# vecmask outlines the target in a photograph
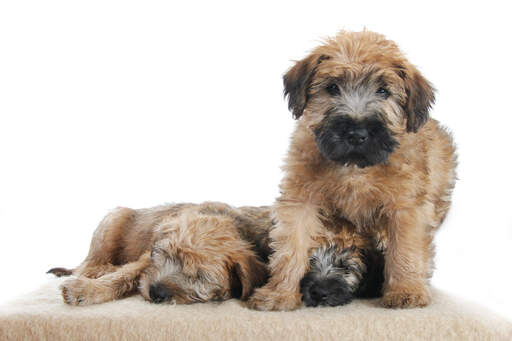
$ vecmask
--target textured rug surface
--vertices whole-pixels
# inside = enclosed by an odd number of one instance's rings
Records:
[[[267,340],[460,340],[512,340],[512,323],[477,306],[462,302],[435,290],[433,303],[425,309],[393,310],[381,308],[376,300],[358,300],[346,306],[323,308],[305,308],[291,312],[258,312],[247,309],[237,300],[215,303],[184,305],[158,305],[145,302],[139,295],[114,302],[86,307],[73,307],[64,305],[57,287],[63,279],[52,279],[41,288],[23,298],[0,307],[0,340]]]

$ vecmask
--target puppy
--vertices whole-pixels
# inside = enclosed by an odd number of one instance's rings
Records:
[[[87,305],[115,300],[138,292],[147,300],[154,303],[172,303],[183,304],[216,300],[225,300],[233,297],[247,299],[255,287],[263,285],[267,278],[267,269],[265,263],[270,252],[268,234],[272,224],[269,207],[246,207],[236,208],[220,203],[206,203],[198,205],[192,204],[167,205],[149,209],[138,209],[118,208],[104,218],[94,233],[88,256],[76,269],[54,268],[48,271],[58,276],[73,275],[77,277],[65,281],[61,287],[64,302],[71,305]]]
[[[325,306],[335,306],[347,304],[354,298],[371,298],[381,296],[382,285],[383,281],[384,261],[382,253],[374,249],[362,250],[354,247],[348,248],[341,248],[337,245],[323,246],[314,250],[310,258],[310,265],[309,270],[300,283],[300,288],[303,303],[308,307]]]
[[[431,84],[405,57],[396,44],[382,35],[368,31],[358,32],[343,31],[315,49],[305,58],[297,62],[284,76],[284,91],[294,117],[298,120],[283,169],[285,174],[280,186],[281,194],[274,206],[277,223],[270,235],[274,252],[270,259],[271,278],[265,286],[256,290],[248,302],[250,307],[261,310],[290,310],[301,306],[300,282],[310,267],[309,258],[313,249],[329,244],[333,234],[344,232],[344,226],[350,225],[357,231],[379,239],[385,247],[384,281],[382,302],[384,306],[395,308],[420,307],[428,305],[431,300],[429,284],[433,266],[433,236],[447,214],[455,181],[456,155],[451,136],[437,121],[428,116],[434,100],[434,90]]]

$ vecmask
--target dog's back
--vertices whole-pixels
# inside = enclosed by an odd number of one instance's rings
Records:
[[[234,207],[218,202],[207,202],[199,205],[199,212],[208,215],[223,215],[233,218],[241,238],[253,244],[254,250],[263,261],[266,263],[271,252],[269,236],[269,232],[276,223],[272,218],[272,210],[270,206],[254,206]]]

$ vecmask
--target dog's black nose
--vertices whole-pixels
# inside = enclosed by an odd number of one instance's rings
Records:
[[[163,302],[167,300],[171,297],[171,294],[168,288],[162,285],[158,284],[151,284],[149,290],[149,294],[151,301],[155,303],[159,303]]]
[[[360,128],[359,129],[355,129],[348,132],[347,134],[349,143],[355,146],[363,144],[368,138],[368,132],[366,129]]]
[[[325,302],[327,299],[329,292],[327,288],[319,287],[320,286],[315,286],[310,289],[310,295],[313,300],[319,303]]]

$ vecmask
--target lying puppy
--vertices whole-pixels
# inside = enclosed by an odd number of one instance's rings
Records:
[[[180,304],[235,298],[247,299],[255,288],[264,284],[268,277],[266,262],[270,253],[268,235],[272,223],[269,207],[246,207],[236,208],[220,203],[166,205],[149,209],[138,209],[118,208],[104,218],[94,233],[88,256],[76,269],[53,268],[47,272],[59,276],[73,275],[77,277],[66,280],[61,286],[63,300],[69,305],[89,305],[118,299],[138,292],[147,300],[155,303],[170,302]]]
[[[329,246],[323,246],[314,250],[310,258],[310,266],[309,270],[300,282],[300,289],[304,305],[312,307],[320,306],[335,306],[347,304],[355,297],[365,298],[380,297],[384,278],[384,258],[382,252],[372,248],[363,249],[352,246],[347,248],[334,244]]]

